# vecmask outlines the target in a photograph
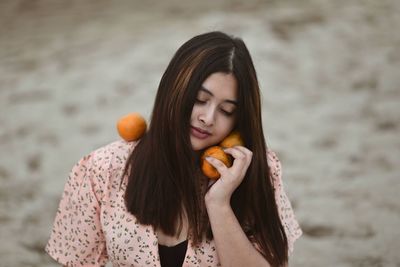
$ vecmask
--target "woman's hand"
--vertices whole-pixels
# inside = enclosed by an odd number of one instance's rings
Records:
[[[241,146],[235,146],[235,147],[223,149],[226,153],[232,155],[234,159],[233,165],[229,168],[223,163],[219,160],[212,157],[207,157],[206,159],[211,165],[217,169],[221,176],[218,180],[214,181],[210,180],[209,185],[211,187],[205,195],[205,199],[206,205],[230,205],[230,199],[232,194],[235,190],[241,183],[244,178],[252,159],[252,152],[245,147]]]

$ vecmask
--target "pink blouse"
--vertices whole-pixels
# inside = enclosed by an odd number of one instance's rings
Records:
[[[127,176],[124,177],[124,181],[120,188],[120,180],[128,157],[138,142],[127,142],[120,140],[100,148],[81,159],[73,168],[66,183],[55,219],[50,238],[45,249],[48,254],[61,264],[68,266],[103,266],[111,260],[113,266],[149,266],[160,267],[158,248],[158,239],[156,233],[151,226],[142,225],[138,223],[135,217],[126,210],[123,195],[126,188]],[[267,157],[272,170],[272,177],[275,190],[275,198],[278,206],[281,219],[287,235],[289,246],[289,252],[293,252],[293,243],[302,233],[298,223],[295,218],[291,205],[284,191],[281,176],[281,165],[274,152],[269,151]],[[204,240],[199,246],[193,246],[189,236],[189,241],[184,261],[182,267],[196,266],[200,267],[213,266],[220,266],[214,241]]]

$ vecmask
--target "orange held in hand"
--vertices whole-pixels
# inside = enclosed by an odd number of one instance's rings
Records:
[[[244,142],[239,132],[238,131],[234,131],[232,132],[218,145],[224,148],[228,148],[239,145],[240,146],[244,146]]]
[[[205,150],[201,158],[201,168],[204,174],[211,179],[219,179],[220,175],[216,169],[204,158],[210,156],[216,158],[220,160],[228,167],[232,167],[232,157],[224,152],[222,148],[230,148],[236,146],[244,146],[244,142],[239,132],[237,131],[233,131],[217,146],[213,146]]]
[[[147,127],[146,121],[145,120],[140,114],[135,112],[136,113],[130,113],[120,118],[117,123],[117,129],[120,136],[126,141],[135,141],[141,138],[146,131]]]
[[[201,168],[204,174],[211,179],[215,179],[215,180],[220,178],[220,173],[205,159],[208,155],[209,156],[213,157],[223,162],[227,167],[231,167],[232,163],[232,162],[228,154],[226,154],[220,146],[212,146],[205,150],[201,158]]]

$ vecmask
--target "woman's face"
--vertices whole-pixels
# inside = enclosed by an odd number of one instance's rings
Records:
[[[237,83],[236,78],[231,74],[227,74],[218,72],[210,75],[203,83],[198,92],[197,98],[192,111],[190,123],[191,123],[190,138],[193,150],[197,151],[219,143],[221,141],[233,130],[236,119],[237,97]]]

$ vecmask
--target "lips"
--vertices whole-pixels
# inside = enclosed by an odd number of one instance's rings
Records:
[[[192,126],[191,129],[191,134],[197,138],[202,139],[204,139],[211,135],[209,132]]]
[[[193,128],[199,132],[205,134],[211,135],[208,131],[200,129],[201,128],[193,127],[192,125],[192,129]]]

